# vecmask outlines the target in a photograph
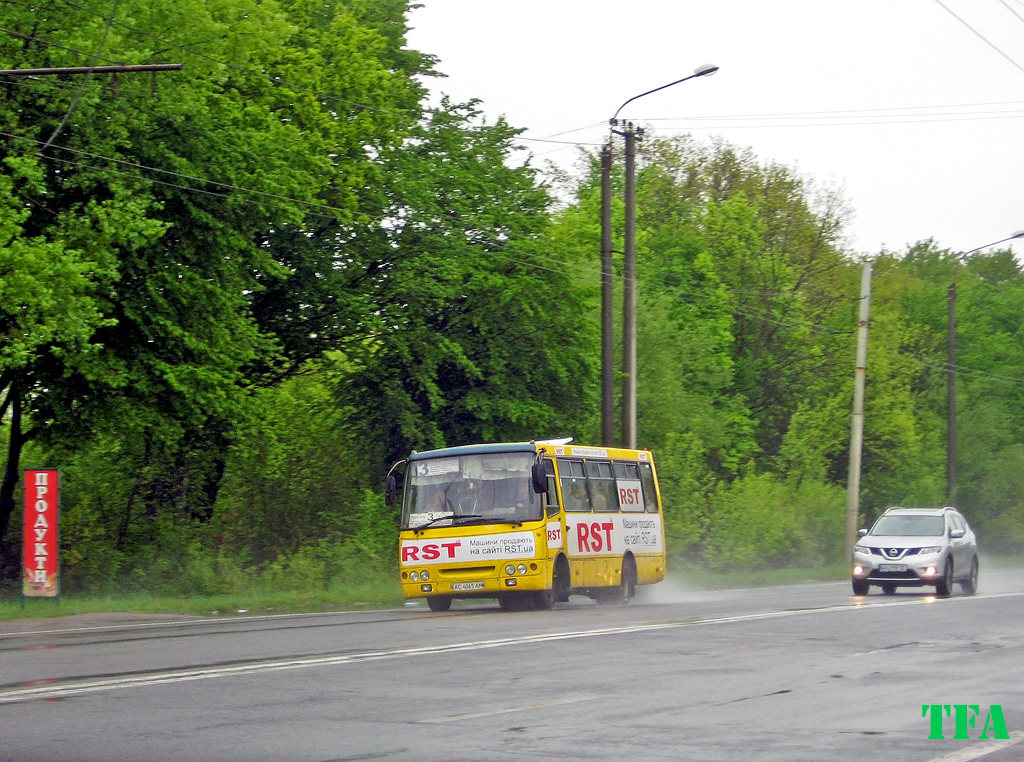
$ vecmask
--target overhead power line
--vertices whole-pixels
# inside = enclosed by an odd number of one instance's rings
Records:
[[[18,77],[28,77],[44,75],[77,74],[90,74],[148,72],[173,71],[182,70],[183,64],[142,64],[140,65],[121,65],[86,67],[69,67],[26,69],[16,69],[0,70],[0,75]]]
[[[936,3],[945,10],[962,24],[1020,71],[1024,72],[1024,67],[1016,61],[967,22],[967,21],[957,14],[940,0],[935,0]]]
[[[1011,13],[1021,21],[1024,22],[1024,16],[1017,12],[1014,8],[1010,6],[1007,0],[1000,0],[1000,3]]]
[[[39,151],[40,155],[49,147],[58,136],[75,110],[79,101],[87,86],[92,72],[91,68],[85,71],[85,76],[80,87],[62,120],[43,146]],[[91,58],[95,60],[103,51],[119,5],[120,0],[114,0],[114,5],[110,15],[106,19],[107,23],[102,38],[96,51]]]

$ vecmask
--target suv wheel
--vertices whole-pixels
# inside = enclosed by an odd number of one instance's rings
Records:
[[[971,569],[969,577],[960,583],[962,592],[966,595],[974,595],[977,591],[979,567],[979,562],[977,556],[972,557]]]
[[[947,559],[942,579],[936,585],[936,592],[938,596],[943,597],[951,596],[953,580],[953,563],[952,559]]]
[[[859,596],[863,596],[868,595],[870,587],[869,583],[864,580],[852,579],[852,587],[854,595]]]

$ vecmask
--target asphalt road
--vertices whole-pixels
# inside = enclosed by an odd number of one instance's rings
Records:
[[[720,592],[693,592],[669,581],[649,589],[630,607],[598,607],[582,597],[547,612],[500,612],[494,603],[458,604],[447,614],[433,614],[424,605],[384,611],[311,615],[145,621],[98,618],[0,624],[0,760],[19,762],[161,760],[339,762],[343,760],[531,760],[535,759],[868,762],[1019,762],[1024,759],[1024,570],[982,571],[980,594],[939,599],[918,590],[855,599],[846,584],[827,583]],[[979,705],[969,740],[955,740],[955,718],[943,718],[943,739],[934,739],[922,705]],[[1010,739],[976,738],[1000,706]]]

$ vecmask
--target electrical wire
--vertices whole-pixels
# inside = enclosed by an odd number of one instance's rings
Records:
[[[931,111],[943,109],[974,109],[993,106],[1019,106],[1024,105],[1024,101],[1020,100],[1003,101],[894,107],[884,107],[876,108],[786,112],[764,112],[749,114],[729,114],[711,115],[691,118],[710,120],[734,120],[768,118],[774,119],[793,118],[805,118],[856,117],[862,114],[867,115],[883,114],[889,112],[924,111]],[[661,119],[677,119],[678,117],[668,118],[649,118],[642,121],[657,121]],[[963,113],[968,114],[975,112],[953,112],[953,116]]]
[[[957,14],[940,0],[934,0],[939,5],[982,40],[1019,70],[1024,72],[1024,66],[1022,66],[972,26],[964,19]]]
[[[607,121],[600,121],[585,126],[574,128],[560,132],[543,136],[543,138],[552,138],[592,128],[597,126],[606,125]]]
[[[345,210],[327,205],[310,202],[286,196],[264,192],[163,169],[153,167],[111,157],[61,146],[54,146],[54,148],[74,154],[142,170],[146,170],[221,188],[281,201],[285,201],[305,206],[316,211],[327,211],[345,214]],[[192,190],[222,197],[228,198],[227,194],[215,193],[166,182],[161,184],[186,190]],[[40,141],[0,130],[0,136],[39,144]],[[115,172],[116,174],[152,182],[160,182],[151,178],[142,178],[122,172]],[[86,168],[103,171],[101,167],[83,165]]]
[[[85,75],[81,86],[74,98],[65,116],[38,153],[42,155],[58,136],[65,126],[68,120],[77,107],[78,102],[86,89],[96,60],[104,49],[113,23],[120,0],[114,0],[114,4],[97,50],[92,56],[93,64]]]
[[[513,136],[512,139],[530,142],[536,142],[557,144],[561,144],[571,146],[592,146],[599,147],[603,145],[602,143],[587,142],[567,141],[554,140],[539,138],[533,138],[518,136]]]
[[[108,59],[94,54],[68,47],[46,40],[4,28],[0,28],[0,32],[5,33],[13,37],[38,42],[53,47],[103,61],[107,63],[115,65],[121,63],[112,59]]]
[[[595,269],[563,262],[557,263],[578,271],[574,272],[547,266],[516,258],[516,256],[539,258],[545,256],[511,249],[511,251],[491,250],[486,252],[487,256],[497,257],[524,267],[563,275],[592,284],[601,274]],[[781,320],[750,312],[737,305],[729,305],[725,308],[731,314],[738,314],[756,321],[791,328],[808,328],[813,332],[825,335],[851,335],[856,331],[833,329],[813,322],[794,319]],[[971,375],[1007,383],[1024,385],[1024,379],[1003,376],[960,365],[953,365],[955,375]],[[226,194],[181,185],[161,180],[142,178],[153,183],[227,200],[231,197]],[[107,168],[88,165],[84,163],[47,156],[47,160],[138,179],[137,176]],[[932,363],[915,354],[904,353],[923,366],[946,371],[949,365]],[[694,297],[676,293],[677,297],[690,304],[700,304]],[[650,279],[637,277],[636,282],[649,288],[656,283]],[[281,205],[264,201],[257,201],[260,205],[289,209]],[[661,287],[668,287],[662,282],[657,282]],[[745,293],[739,290],[729,293]]]
[[[954,117],[939,116],[932,117],[889,119],[866,121],[790,123],[780,124],[734,124],[724,123],[667,125],[667,129],[706,130],[767,129],[792,128],[815,128],[848,127],[905,124],[916,124],[942,122],[957,122],[999,120],[1024,118],[1024,111],[1019,112],[1008,112],[1004,115],[966,115]],[[671,121],[675,119],[684,119],[688,122],[697,122],[699,118],[688,117],[682,118],[660,118],[659,120]]]
[[[999,0],[1002,5],[1016,17],[1021,21],[1024,22],[1024,16],[1022,16],[1015,10],[1010,6],[1006,0]]]
[[[952,367],[955,375],[970,375],[1011,384],[1024,386],[1024,378],[1018,378],[994,374],[960,365],[954,364]],[[906,356],[911,358],[919,364],[926,367],[947,372],[950,368],[949,363],[941,364],[927,361],[919,355],[912,353],[902,353]]]

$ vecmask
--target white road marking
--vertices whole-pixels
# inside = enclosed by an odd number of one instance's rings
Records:
[[[88,633],[111,631],[202,626],[272,620],[283,620],[303,618],[317,618],[333,616],[365,614],[385,610],[369,609],[367,610],[286,614],[257,615],[249,616],[199,617],[187,620],[156,621],[137,623],[128,623],[71,628],[57,628],[42,630],[31,630],[0,633],[0,639],[8,639],[28,636]]]
[[[555,700],[533,703],[528,705],[456,715],[419,721],[425,724],[436,724],[452,722],[517,712],[594,700],[598,696],[581,696]]]
[[[0,691],[0,705],[36,700],[59,698],[130,688],[313,667],[334,666],[365,662],[498,648],[555,641],[742,622],[785,618],[810,614],[844,612],[866,609],[858,602],[825,607],[666,622],[650,622],[643,624],[522,636],[516,637],[341,655],[283,660],[270,660],[226,667],[188,669],[113,678],[18,688]],[[934,605],[934,599],[915,599],[882,604],[878,607]],[[947,599],[942,603],[981,601],[981,596]],[[1021,597],[1024,593],[1005,593],[986,597],[992,598]]]
[[[1011,738],[967,747],[947,755],[929,760],[929,762],[970,762],[986,755],[1024,741],[1024,732],[1016,731],[1009,734]]]

